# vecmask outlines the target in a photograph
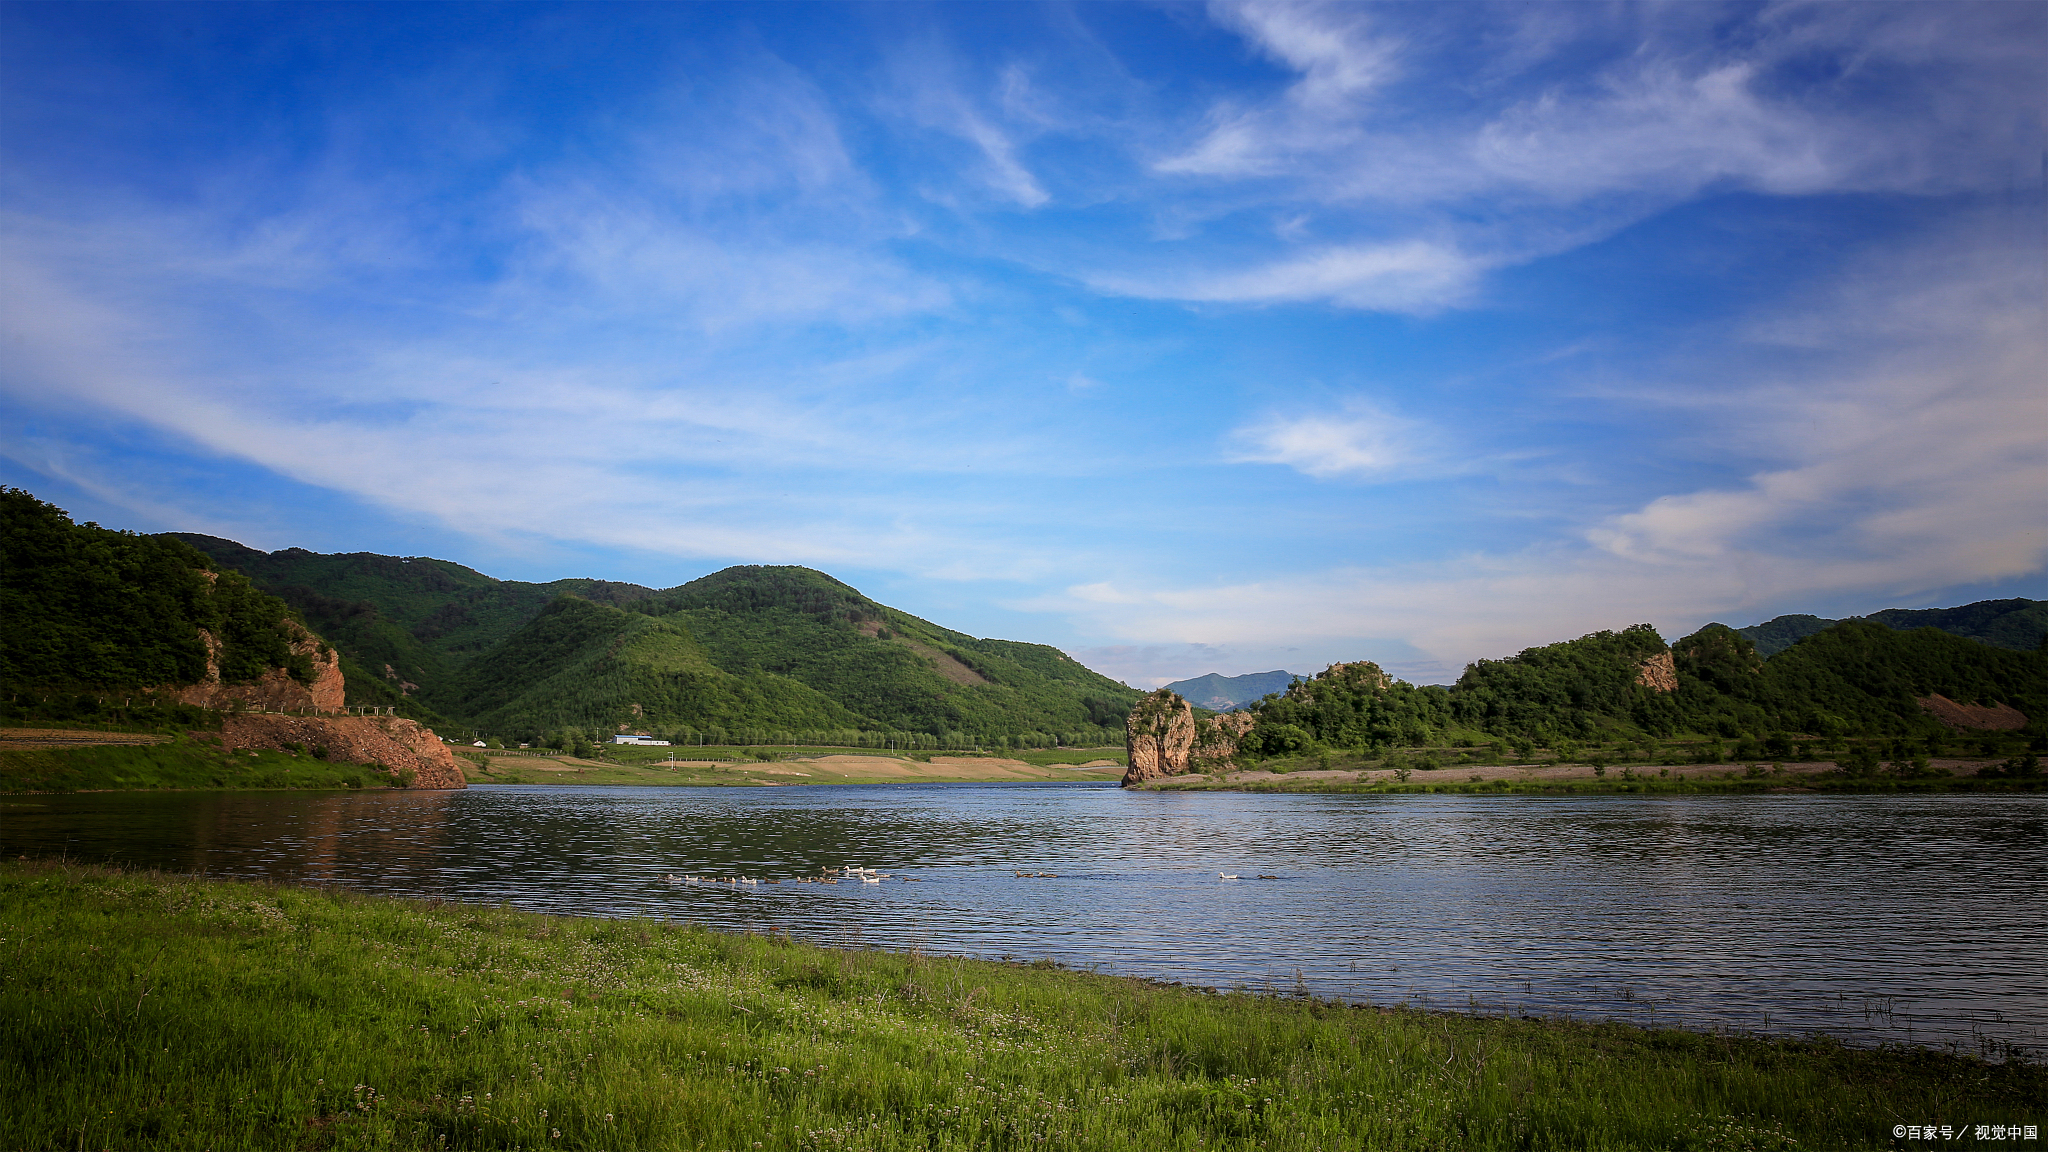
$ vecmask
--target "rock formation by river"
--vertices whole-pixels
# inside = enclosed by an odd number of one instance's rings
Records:
[[[1127,721],[1127,770],[1121,783],[1127,787],[1194,771],[1231,770],[1240,739],[1255,723],[1254,716],[1245,712],[1227,713],[1196,721],[1191,704],[1171,690],[1162,688],[1140,699]]]
[[[393,716],[313,717],[273,714],[244,713],[225,716],[220,738],[227,748],[287,750],[297,745],[307,750],[324,749],[326,760],[380,766],[405,787],[425,789],[458,789],[466,787],[466,779],[453,753],[433,732],[408,719]]]
[[[1191,704],[1170,690],[1162,688],[1141,698],[1127,720],[1127,770],[1122,781],[1124,787],[1187,772],[1195,738],[1195,726]]]

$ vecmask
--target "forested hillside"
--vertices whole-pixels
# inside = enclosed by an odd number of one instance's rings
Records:
[[[216,537],[180,536],[246,573],[294,606],[374,682],[478,729],[511,738],[540,739],[572,728],[592,736],[625,728],[712,741],[859,743],[859,732],[891,737],[920,733],[946,743],[1029,744],[1115,742],[1136,691],[1087,669],[1049,646],[973,638],[882,605],[827,575],[802,567],[739,566],[663,591],[597,580],[565,580],[544,584],[500,581],[447,561],[362,554],[325,555],[294,549],[265,554]]]
[[[497,580],[456,563],[422,557],[397,557],[368,553],[320,554],[293,547],[268,554],[218,537],[178,532],[168,536],[194,546],[223,566],[241,572],[297,610],[309,626],[343,650],[348,678],[395,700],[406,698],[456,718],[471,715],[456,682],[457,672],[469,658],[503,642],[561,594],[568,593],[599,603],[622,605],[654,594],[639,585],[584,579],[566,579],[543,584]]]
[[[1764,741],[1772,737],[1923,736],[1947,730],[1920,702],[1938,695],[1961,704],[2011,707],[2029,718],[2027,732],[2039,737],[2048,727],[2048,653],[1999,648],[1928,627],[1903,632],[1865,619],[1832,624],[1765,660],[1744,633],[1713,623],[1668,647],[1649,624],[1535,648],[1501,660],[1474,662],[1451,688],[1413,686],[1386,678],[1371,664],[1339,665],[1250,709],[1257,721],[1240,746],[1253,755],[1280,755],[1315,747],[1370,749],[1441,742],[1463,733],[1551,747],[1582,741],[1696,736]]]
[[[0,655],[0,685],[67,690],[149,689],[198,683],[207,673],[207,653],[201,630],[217,640],[219,678],[228,685],[254,681],[268,669],[284,668],[303,682],[311,677],[310,662],[292,652],[287,605],[180,541],[73,523],[67,513],[19,489],[0,489]]]

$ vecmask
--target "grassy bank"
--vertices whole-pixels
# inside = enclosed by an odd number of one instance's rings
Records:
[[[1467,763],[1444,763],[1431,756],[1346,762],[1329,756],[1267,760],[1251,768],[1170,777],[1143,786],[1156,790],[1282,792],[1525,794],[1544,795],[1638,793],[1685,794],[1733,794],[1771,792],[2037,792],[2048,788],[2048,778],[2036,753],[2024,752],[2001,760],[1982,757],[1936,759],[1925,756],[1886,762],[1876,760],[1688,763],[1606,760],[1493,763],[1476,754]]]
[[[1795,792],[1890,793],[1983,792],[2037,792],[2048,790],[2048,779],[2041,776],[1844,774],[1824,770],[1805,773],[1775,772],[1763,765],[1739,766],[1661,774],[1655,769],[1597,776],[1588,771],[1574,776],[1517,778],[1511,775],[1456,772],[1413,773],[1404,779],[1391,774],[1347,776],[1240,774],[1224,779],[1203,776],[1175,777],[1143,786],[1154,790],[1305,793],[1573,795],[1647,794],[1747,794]]]
[[[584,919],[17,861],[0,866],[0,1147],[798,1149],[1860,1148],[1890,1146],[1893,1123],[2036,1121],[2048,1087],[2042,1067],[1921,1051],[1877,1051],[1538,1020],[1473,1018],[1189,990],[1050,967],[816,948],[772,937],[722,935],[667,921]]]
[[[391,777],[377,766],[329,762],[290,752],[229,750],[180,735],[154,745],[50,748],[19,748],[0,750],[0,793],[108,790],[297,788],[301,789],[378,788],[391,786]]]
[[[1026,779],[1077,782],[1119,778],[1117,772],[1075,772],[1074,764],[1117,758],[1116,750],[1059,750],[1022,753],[1014,758],[923,752],[902,757],[848,755],[849,749],[731,748],[673,749],[681,765],[663,765],[668,749],[627,748],[602,760],[468,748],[455,749],[471,783],[678,786],[1015,780]],[[137,744],[66,747],[0,747],[0,793],[112,790],[316,789],[389,787],[392,779],[374,766],[327,762],[306,753],[226,750],[182,732],[110,730],[77,726],[79,737],[132,738]],[[719,762],[692,762],[699,757],[717,757]],[[54,738],[61,730],[34,730]]]

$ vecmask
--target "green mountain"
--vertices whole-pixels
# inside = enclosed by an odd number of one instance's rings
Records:
[[[922,733],[951,742],[1044,743],[1115,742],[1136,691],[1091,671],[1049,646],[974,638],[882,605],[828,575],[801,567],[740,566],[662,591],[596,580],[565,580],[544,584],[502,581],[446,561],[361,554],[324,555],[293,548],[269,554],[213,537],[180,535],[222,563],[237,568],[289,603],[374,681],[457,720],[487,731],[530,738],[571,728],[594,733],[628,727],[694,738],[756,742],[851,741],[847,733]]]
[[[1784,731],[1818,734],[1900,735],[1938,727],[1915,701],[1938,693],[1963,703],[2008,703],[2035,718],[2048,717],[2048,659],[2037,653],[2001,649],[1929,628],[1903,632],[1870,621],[1850,620],[1831,625],[1766,660],[1746,634],[1712,623],[1667,648],[1647,624],[1531,650],[1506,661],[1476,663],[1451,691],[1455,713],[1492,731],[1584,738],[1622,726],[1655,736],[1684,732],[1733,737]],[[1643,664],[1669,651],[1677,689],[1663,692],[1639,682]]]
[[[2048,602],[2016,598],[2004,600],[1983,601],[1955,608],[1936,608],[1916,610],[1889,609],[1870,614],[1865,618],[1895,629],[1906,630],[1928,627],[1995,646],[2020,651],[2033,651],[2048,643]]]
[[[1168,684],[1163,687],[1186,699],[1196,707],[1218,712],[1231,711],[1241,708],[1267,695],[1282,692],[1295,680],[1305,678],[1283,670],[1226,677],[1214,673]]]
[[[1841,621],[1801,614],[1780,616],[1766,622],[1735,630],[1751,641],[1760,657],[1768,658],[1804,639],[1836,624]]]
[[[1862,618],[1900,631],[1931,627],[1958,636],[2017,651],[2033,651],[2048,642],[2048,602],[2019,598],[1977,602],[1959,607],[1912,610],[1886,609]],[[1808,615],[1788,615],[1738,630],[1754,642],[1760,655],[1768,658],[1839,622]]]
[[[471,657],[499,645],[562,594],[572,594],[599,603],[618,605],[653,595],[641,586],[586,579],[567,579],[544,584],[497,580],[451,561],[364,553],[320,554],[293,547],[269,554],[226,539],[176,532],[167,537],[191,545],[224,566],[240,572],[294,608],[311,628],[341,649],[352,702],[385,703],[407,700],[456,718],[472,715],[456,683],[459,668]]]

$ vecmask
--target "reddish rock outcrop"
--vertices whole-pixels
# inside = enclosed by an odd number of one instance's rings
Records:
[[[295,743],[310,749],[325,746],[328,761],[381,766],[406,787],[425,789],[457,789],[466,787],[466,778],[453,754],[433,732],[408,719],[390,716],[354,717],[313,717],[245,713],[226,716],[220,737],[228,748],[285,750]]]
[[[1190,765],[1190,754],[1195,743],[1196,729],[1191,705],[1177,694],[1162,688],[1141,698],[1127,720],[1127,770],[1121,783],[1126,787],[1187,772]]]
[[[1961,704],[1937,694],[1916,700],[1918,704],[1937,719],[1954,729],[1989,731],[2014,731],[2026,727],[2028,716],[2002,702],[1991,705]]]
[[[1661,693],[1676,691],[1678,687],[1677,674],[1673,655],[1668,650],[1654,654],[1640,663],[1635,683]]]
[[[179,703],[209,709],[230,709],[238,706],[268,710],[309,710],[317,712],[341,712],[345,706],[345,686],[337,651],[295,621],[285,621],[291,633],[290,650],[295,655],[307,657],[315,673],[310,683],[302,684],[283,668],[269,668],[254,683],[226,684],[221,680],[218,658],[221,647],[219,640],[203,628],[198,633],[207,650],[206,674],[199,683],[171,688],[170,692]]]

